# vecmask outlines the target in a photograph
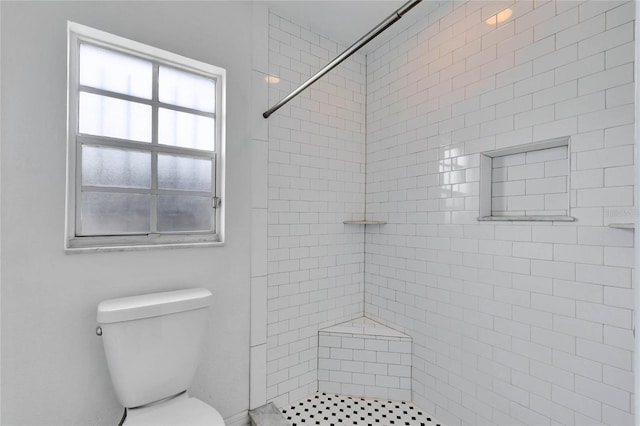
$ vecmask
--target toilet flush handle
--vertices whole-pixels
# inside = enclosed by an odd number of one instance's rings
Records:
[[[96,335],[101,336],[102,336],[102,328],[99,326],[97,326],[96,329]]]

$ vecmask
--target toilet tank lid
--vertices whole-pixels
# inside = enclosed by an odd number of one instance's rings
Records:
[[[127,321],[164,315],[185,311],[208,307],[211,302],[212,295],[209,290],[201,288],[190,289],[173,291],[149,294],[106,300],[98,304],[97,322],[101,324]]]

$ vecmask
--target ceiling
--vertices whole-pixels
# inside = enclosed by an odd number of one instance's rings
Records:
[[[355,0],[345,1],[323,0],[305,0],[287,1],[269,0],[268,5],[275,13],[324,36],[346,46],[350,46],[404,4],[407,0]]]

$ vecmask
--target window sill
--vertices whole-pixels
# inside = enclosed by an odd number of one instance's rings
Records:
[[[106,252],[141,251],[155,249],[172,249],[206,247],[217,247],[225,245],[225,241],[216,235],[181,235],[179,236],[146,237],[80,237],[72,238],[68,240],[64,250],[66,254],[72,254]]]

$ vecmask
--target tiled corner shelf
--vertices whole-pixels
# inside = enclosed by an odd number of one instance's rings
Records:
[[[634,230],[635,228],[635,223],[612,223],[608,225],[608,227],[622,229],[629,229]]]
[[[365,317],[361,317],[322,329],[318,331],[318,391],[323,392],[340,393],[350,395],[359,395],[366,397],[403,400],[407,401],[411,400],[411,382],[412,338],[408,335]]]
[[[368,225],[380,225],[388,223],[385,221],[362,220],[346,220],[342,222],[344,223],[342,224],[349,224]]]

